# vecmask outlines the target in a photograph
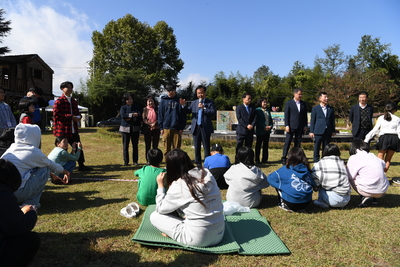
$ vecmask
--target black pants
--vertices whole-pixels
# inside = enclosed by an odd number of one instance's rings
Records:
[[[236,150],[236,155],[237,153],[239,148],[243,146],[243,144],[247,147],[252,148],[253,138],[253,132],[250,133],[246,135],[237,135],[236,137],[237,141]]]
[[[262,148],[262,162],[267,162],[268,160],[269,155],[268,151],[269,145],[270,133],[266,133],[263,135],[256,135],[257,139],[256,138],[255,155],[255,161],[258,162],[260,161],[260,156],[261,146]]]
[[[195,163],[200,165],[202,160],[201,155],[201,144],[203,144],[204,154],[204,158],[210,156],[210,138],[211,134],[206,134],[203,125],[197,125],[195,130],[193,134],[194,147],[195,159]]]
[[[356,135],[353,135],[354,139],[357,138],[359,139],[364,140],[366,135],[372,130],[370,129],[360,128]]]
[[[303,128],[292,130],[290,127],[290,132],[286,134],[285,142],[282,155],[282,159],[286,159],[292,141],[294,136],[294,147],[300,147],[302,141],[303,129]]]
[[[133,150],[132,153],[132,158],[134,163],[137,163],[138,161],[138,144],[139,136],[140,132],[139,131],[128,133],[122,133],[123,151],[124,164],[129,164],[129,144],[131,141]]]
[[[147,134],[144,135],[145,145],[145,157],[147,160],[148,162],[147,155],[148,152],[151,148],[156,149],[157,149],[159,144],[160,134],[160,129],[152,129],[154,130],[149,130]]]
[[[283,202],[284,203],[293,211],[297,212],[297,211],[305,209],[311,202],[311,201],[306,202],[302,203],[292,203],[285,200],[281,197],[281,191],[278,189],[276,189],[277,193],[278,193],[278,197],[279,203]]]
[[[74,133],[72,137],[68,139],[69,145],[70,143],[71,147],[74,142],[77,142],[75,143],[80,142],[80,137],[78,133]],[[79,159],[78,158],[78,162],[77,160],[79,166],[83,166],[85,161],[84,157],[84,153],[82,149],[81,152]]]
[[[40,236],[35,232],[29,232],[24,234],[8,238],[0,245],[0,266],[27,266],[32,260],[36,254],[40,247],[41,243]]]

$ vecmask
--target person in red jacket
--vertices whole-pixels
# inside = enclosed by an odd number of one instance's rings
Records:
[[[63,92],[62,96],[55,101],[53,108],[53,118],[54,124],[53,133],[55,137],[62,136],[68,138],[69,143],[72,147],[73,142],[81,142],[78,130],[78,123],[81,119],[81,115],[79,111],[77,101],[72,97],[73,87],[73,83],[68,81],[61,83],[60,88]],[[81,154],[78,160],[79,167],[78,170],[82,171],[90,170],[93,169],[84,165],[85,160],[83,151],[81,151]]]
[[[33,99],[29,97],[25,97],[21,99],[19,103],[19,110],[21,113],[19,122],[21,123],[28,124],[33,124],[33,118],[34,114],[33,114],[35,107],[34,102],[33,104]]]

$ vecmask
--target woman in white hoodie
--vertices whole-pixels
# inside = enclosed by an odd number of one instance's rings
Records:
[[[1,158],[7,160],[15,165],[20,173],[22,181],[21,185],[18,190],[14,192],[15,195],[19,204],[23,206],[30,205],[35,205],[36,209],[40,207],[40,198],[51,171],[64,174],[65,178],[69,180],[69,172],[60,165],[52,161],[40,150],[41,136],[41,131],[38,125],[22,124],[18,124],[15,129],[15,142],[6,151]]]
[[[180,149],[174,149],[166,154],[166,161],[167,173],[158,174],[157,181],[158,186],[156,198],[156,210],[150,215],[150,220],[153,225],[162,232],[164,236],[168,236],[180,243],[186,245],[204,247],[215,245],[221,241],[224,235],[225,227],[222,202],[220,192],[216,181],[209,171],[201,167],[196,167],[192,162],[187,153]]]
[[[242,147],[238,149],[234,165],[232,165],[224,175],[227,184],[229,185],[226,197],[228,201],[236,202],[245,207],[249,207],[251,208],[256,207],[260,204],[262,197],[261,189],[269,186],[266,175],[262,171],[261,169],[256,166],[254,162],[254,151],[248,147]]]

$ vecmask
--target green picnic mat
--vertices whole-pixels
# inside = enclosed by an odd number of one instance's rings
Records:
[[[155,205],[149,205],[143,216],[142,222],[139,228],[131,239],[135,242],[145,245],[183,249],[205,253],[221,254],[226,253],[237,253],[245,255],[283,254],[289,254],[290,252],[282,241],[271,228],[265,218],[261,216],[257,209],[251,209],[251,213],[236,213],[225,217],[226,227],[223,239],[218,245],[210,247],[202,247],[186,246],[177,242],[170,238],[162,236],[161,232],[152,225],[149,218],[151,213],[155,210]]]

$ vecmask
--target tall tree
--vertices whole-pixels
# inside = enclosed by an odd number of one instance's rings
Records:
[[[102,117],[110,116],[106,112],[110,112],[114,115],[115,111],[119,109],[121,95],[126,91],[130,92],[135,98],[135,102],[142,101],[143,98],[151,92],[159,92],[164,84],[171,82],[178,82],[177,76],[183,68],[183,61],[179,58],[180,52],[176,46],[176,38],[171,27],[168,26],[166,22],[162,21],[157,22],[153,27],[141,22],[130,14],[127,15],[115,21],[110,21],[105,27],[102,32],[94,31],[92,38],[94,46],[93,57],[90,63],[90,78],[88,82],[89,95],[96,111]]]
[[[322,71],[327,75],[337,74],[344,70],[345,66],[349,59],[347,56],[345,56],[343,51],[340,51],[340,46],[339,44],[335,44],[332,46],[328,46],[328,48],[324,49],[323,50],[325,54],[325,58],[319,58],[318,55],[315,61],[316,66],[317,64],[321,65]]]
[[[5,18],[3,16],[5,13],[6,12],[2,9],[0,9],[0,44],[4,43],[3,42],[3,38],[8,36],[8,35],[11,30],[10,26],[11,22],[10,20],[6,21],[5,22]],[[0,47],[0,55],[3,55],[11,51],[8,47]]]

